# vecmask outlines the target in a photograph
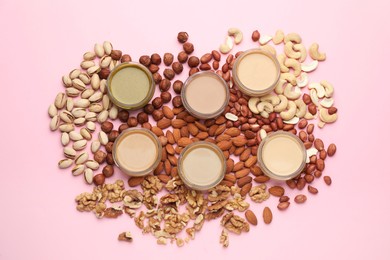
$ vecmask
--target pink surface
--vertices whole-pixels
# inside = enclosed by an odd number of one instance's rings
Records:
[[[390,224],[390,207],[388,189],[390,179],[388,161],[390,143],[388,137],[389,98],[388,65],[390,36],[388,26],[390,5],[388,1],[328,1],[316,4],[312,1],[281,2],[238,1],[235,5],[224,1],[193,1],[188,6],[182,1],[141,1],[118,1],[19,1],[1,0],[0,7],[1,38],[0,42],[2,79],[0,108],[2,121],[0,129],[1,146],[0,233],[0,259],[122,259],[126,258],[161,259],[235,259],[250,255],[254,259],[390,259]],[[335,142],[338,146],[337,156],[328,160],[325,173],[333,177],[333,185],[327,188],[321,180],[314,183],[321,190],[317,196],[310,196],[304,205],[293,204],[285,213],[276,210],[276,198],[264,202],[251,207],[260,218],[260,210],[267,204],[274,210],[274,222],[270,225],[260,224],[241,236],[230,235],[230,247],[224,250],[218,242],[220,231],[219,221],[207,222],[195,240],[181,249],[174,245],[158,246],[152,236],[143,236],[126,215],[114,220],[97,220],[93,214],[81,213],[75,210],[74,196],[90,189],[83,180],[57,168],[57,162],[62,156],[59,134],[50,132],[47,108],[58,92],[62,91],[61,76],[79,65],[84,52],[92,49],[95,42],[111,41],[115,47],[129,53],[136,59],[143,54],[171,52],[177,53],[180,47],[176,40],[176,32],[184,30],[188,32],[198,55],[217,48],[224,38],[227,29],[233,25],[244,30],[245,40],[237,50],[254,46],[249,37],[254,29],[270,35],[280,28],[287,32],[299,32],[307,46],[316,40],[329,57],[311,77],[312,81],[326,79],[334,84],[336,104],[340,111],[338,123],[315,131],[326,143]],[[117,242],[117,234],[130,229],[135,237],[132,244]]]

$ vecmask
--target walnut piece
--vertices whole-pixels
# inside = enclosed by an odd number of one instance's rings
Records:
[[[270,195],[267,190],[267,186],[264,184],[260,184],[260,185],[252,187],[249,193],[249,195],[252,200],[253,201],[258,203],[262,202],[266,200],[270,197]]]

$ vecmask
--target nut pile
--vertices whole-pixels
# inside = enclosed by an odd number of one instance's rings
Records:
[[[333,106],[333,86],[327,81],[309,83],[309,73],[316,69],[320,61],[325,60],[326,54],[319,52],[319,44],[313,43],[307,51],[299,35],[295,33],[285,34],[279,29],[274,36],[262,35],[256,30],[252,35],[252,40],[259,43],[261,47],[276,55],[281,66],[281,78],[273,93],[259,98],[246,96],[234,84],[231,73],[235,60],[241,53],[227,54],[243,40],[243,34],[238,28],[230,28],[224,43],[219,48],[198,57],[194,55],[194,45],[190,43],[186,32],[180,32],[177,37],[183,48],[176,56],[171,53],[143,55],[137,60],[150,70],[161,93],[141,110],[133,111],[122,110],[112,104],[107,95],[106,80],[111,70],[120,63],[132,61],[131,56],[113,48],[112,43],[95,44],[94,51],[85,53],[79,69],[73,70],[62,78],[65,90],[57,95],[48,112],[51,118],[50,130],[60,130],[64,157],[58,164],[61,169],[70,168],[74,176],[83,175],[86,183],[96,185],[91,193],[82,193],[76,197],[77,210],[92,212],[99,218],[117,218],[125,212],[144,233],[150,233],[156,238],[158,244],[166,244],[169,240],[181,246],[195,238],[195,234],[202,229],[204,222],[219,218],[222,228],[220,243],[226,248],[229,244],[229,232],[239,234],[250,231],[250,225],[257,225],[259,212],[249,209],[250,203],[261,203],[271,196],[277,197],[279,202],[275,209],[286,210],[291,204],[288,190],[303,190],[306,186],[309,194],[318,194],[318,189],[314,187],[315,180],[322,177],[326,157],[335,155],[336,145],[331,143],[327,148],[322,140],[314,136],[315,125],[309,121],[319,118],[318,127],[337,121],[337,108]],[[106,183],[106,179],[114,176],[115,168],[112,153],[113,142],[122,131],[131,127],[141,127],[149,129],[158,136],[163,148],[161,161],[152,174],[144,177],[129,177],[127,185],[119,177],[111,184]],[[288,131],[297,135],[303,141],[307,151],[306,167],[299,176],[278,185],[270,185],[268,176],[264,175],[257,165],[257,149],[260,142],[269,133],[278,130]],[[200,120],[190,115],[183,107],[180,94],[184,82],[174,77],[183,73],[191,74],[212,69],[230,85],[230,101],[222,115],[214,119]],[[219,185],[205,193],[188,189],[179,178],[177,169],[178,157],[184,147],[199,140],[215,143],[223,151],[227,165],[224,179]],[[265,224],[272,223],[273,215],[270,207],[264,207],[261,213]],[[133,236],[127,231],[118,235],[118,240],[132,242]],[[301,204],[307,200],[307,195],[300,193],[294,197],[294,203]],[[275,45],[284,44],[284,53],[278,54],[271,42]],[[331,177],[323,176],[324,183],[331,185]],[[304,64],[308,52],[312,61]],[[155,123],[149,122],[152,117]]]

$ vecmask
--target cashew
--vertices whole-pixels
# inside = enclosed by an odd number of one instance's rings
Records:
[[[318,49],[319,49],[319,47],[318,43],[313,43],[309,48],[309,53],[310,57],[314,60],[323,61],[326,59],[326,54],[324,53],[320,53]]]
[[[307,106],[303,101],[302,99],[297,99],[299,100],[295,100],[295,104],[297,105],[297,109],[296,116],[300,118],[304,117],[307,111]]]
[[[230,36],[226,36],[225,41],[223,44],[221,44],[219,48],[220,52],[225,54],[230,52],[232,50],[233,46],[233,40]]]
[[[281,30],[277,30],[273,38],[272,39],[273,43],[276,45],[277,45],[283,42],[284,36],[284,32]]]
[[[285,96],[289,99],[294,100],[298,99],[301,95],[301,90],[298,88],[296,88],[290,84],[287,84],[287,85],[284,90],[284,96]]]
[[[329,108],[333,106],[334,100],[333,98],[324,98],[324,99],[320,101],[320,104],[322,107]]]
[[[319,83],[323,86],[325,90],[325,96],[328,97],[332,97],[333,93],[334,93],[334,89],[332,85],[332,84],[325,80],[323,80]]]
[[[259,38],[259,43],[262,45],[264,45],[268,43],[272,38],[272,36],[266,35],[261,35],[260,40]]]
[[[275,48],[270,45],[265,45],[261,47],[263,48],[261,49],[263,49],[269,52],[273,55],[276,56],[276,52]]]
[[[317,124],[317,125],[319,128],[323,128],[324,127],[326,123],[322,121],[319,121]]]
[[[274,107],[274,111],[279,113],[283,111],[287,108],[288,103],[288,99],[283,95],[278,95],[279,99],[280,99],[280,103]]]
[[[316,118],[317,113],[316,115],[312,115],[311,113],[307,111],[305,115],[304,114],[304,118],[308,120],[312,120],[312,119]]]
[[[319,98],[323,98],[325,95],[325,90],[323,86],[319,83],[315,83],[317,82],[309,84],[308,88],[311,90],[311,89],[315,89],[316,90],[316,94],[318,97]]]
[[[249,109],[255,114],[259,114],[259,110],[257,108],[257,104],[259,103],[260,99],[261,98],[253,97],[249,99],[248,104]]]
[[[282,53],[278,55],[277,58],[277,59],[279,63],[281,72],[284,73],[289,72],[289,68],[288,68],[284,65],[286,58],[285,54]]]
[[[301,63],[298,61],[294,59],[286,59],[285,64],[286,67],[291,68],[294,70],[294,74],[296,77],[300,75],[301,71]]]
[[[284,47],[284,51],[287,57],[295,59],[300,59],[301,57],[301,53],[294,50],[293,47],[293,43],[290,41],[286,43]]]
[[[270,103],[274,106],[280,103],[279,97],[275,95],[269,94],[266,95],[260,98],[261,101],[264,101]]]
[[[299,122],[299,118],[295,116],[296,117],[291,118],[293,119],[288,120],[284,120],[282,121],[286,124],[293,124],[294,125],[298,123]]]
[[[302,64],[301,67],[302,71],[307,72],[311,72],[315,70],[318,66],[318,61],[316,60],[314,60],[308,64]]]
[[[287,34],[284,38],[284,42],[285,44],[289,42],[297,43],[298,44],[302,42],[302,40],[299,34],[295,33],[291,33]]]
[[[243,39],[243,35],[242,31],[237,28],[230,28],[228,31],[228,35],[234,37],[234,40],[235,44],[240,44]]]
[[[270,103],[265,101],[261,101],[257,106],[257,108],[260,112],[260,115],[265,118],[267,118],[269,117],[269,113],[272,113],[274,110],[273,105]]]
[[[307,52],[305,46],[302,44],[296,44],[292,46],[295,51],[299,51],[301,53],[301,57],[299,58],[299,62],[304,62],[307,56]]]
[[[311,89],[310,92],[310,96],[313,104],[316,104],[314,105],[319,106],[319,100],[317,95],[317,91],[315,89]]]
[[[284,86],[287,82],[286,80],[282,79],[280,79],[277,84],[277,85],[274,90],[276,92],[274,93],[281,94],[282,94],[284,90]]]
[[[310,157],[314,155],[317,155],[318,151],[316,148],[312,147],[306,150],[306,163],[309,163],[310,161]]]
[[[319,114],[321,121],[325,122],[326,123],[332,123],[336,121],[338,117],[337,114],[337,113],[331,115],[328,113],[328,109],[324,108],[321,108],[319,112]]]
[[[280,78],[283,79],[287,80],[288,82],[294,86],[297,85],[297,81],[295,76],[293,74],[289,73],[281,73]]]
[[[269,113],[265,111],[263,111],[260,113],[261,117],[265,118],[269,118]]]
[[[303,72],[302,72],[300,76],[297,79],[297,83],[298,87],[302,88],[306,86],[308,83],[308,78],[307,73]]]
[[[296,108],[296,104],[292,101],[288,101],[287,107],[287,111],[284,111],[280,113],[281,118],[284,120],[289,120],[293,118],[295,116],[297,107]]]

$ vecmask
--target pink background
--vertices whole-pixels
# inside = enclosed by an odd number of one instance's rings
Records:
[[[311,1],[238,1],[234,4],[223,1],[191,1],[189,5],[181,1],[85,1],[22,1],[0,0],[1,52],[0,64],[2,81],[0,96],[1,122],[0,259],[117,259],[121,258],[196,259],[235,259],[250,255],[255,259],[390,259],[390,207],[388,191],[390,176],[388,159],[390,143],[388,136],[389,106],[388,60],[390,56],[389,1],[325,1],[318,3]],[[218,221],[208,222],[194,240],[181,249],[174,245],[158,246],[151,235],[143,236],[126,215],[114,220],[97,220],[93,214],[81,213],[75,210],[74,196],[90,189],[83,180],[57,168],[57,162],[62,156],[59,134],[50,132],[47,108],[58,92],[62,91],[61,76],[79,65],[84,52],[92,49],[95,42],[111,41],[115,47],[129,53],[136,59],[143,54],[171,52],[176,53],[181,49],[175,38],[178,31],[187,30],[198,55],[217,48],[224,38],[227,29],[232,26],[242,28],[246,39],[236,50],[255,46],[249,38],[254,28],[271,35],[280,28],[287,32],[299,32],[306,45],[317,41],[328,58],[311,77],[312,81],[326,79],[334,84],[336,104],[340,111],[338,123],[315,131],[326,143],[335,142],[338,146],[337,156],[328,160],[325,173],[332,176],[333,184],[329,188],[319,181],[314,184],[321,191],[315,196],[310,196],[304,205],[293,204],[285,213],[276,210],[276,199],[272,198],[265,203],[252,206],[260,221],[262,207],[270,205],[274,213],[274,222],[267,226],[261,222],[248,233],[240,236],[231,235],[229,249],[223,249],[218,242],[221,228]],[[135,237],[132,244],[116,241],[117,234],[130,229]]]

